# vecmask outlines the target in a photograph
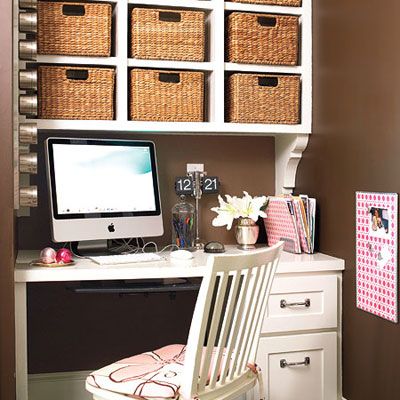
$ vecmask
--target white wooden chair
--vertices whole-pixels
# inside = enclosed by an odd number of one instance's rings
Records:
[[[89,376],[86,382],[86,388],[96,400],[158,399],[201,400],[226,400],[235,399],[255,386],[260,375],[255,362],[261,327],[274,275],[282,248],[282,242],[272,247],[241,254],[209,256],[208,270],[203,279],[196,304],[189,334],[187,346],[173,345],[151,352],[125,359],[96,371]]]

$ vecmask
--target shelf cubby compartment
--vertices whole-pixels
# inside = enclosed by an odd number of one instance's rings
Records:
[[[253,73],[233,72],[226,75],[226,104],[225,114],[226,122],[232,123],[257,124],[270,124],[299,125],[301,121],[300,103],[301,97],[301,78],[299,75],[287,74],[288,75],[265,73]]]
[[[203,71],[161,70],[137,68],[131,68],[129,72],[129,120],[136,121],[201,123],[207,120],[208,112],[206,103],[207,74]]]
[[[38,1],[38,18],[37,46],[39,55],[93,57],[109,57],[115,55],[115,33],[114,29],[116,16],[115,8],[117,4],[108,2],[93,3],[85,2],[80,2],[72,3],[68,2]]]
[[[40,65],[38,68],[38,89],[37,93],[38,103],[37,115],[39,119],[82,120],[113,120],[115,113],[115,68],[79,66],[53,65]]]
[[[139,60],[201,62],[210,62],[210,28],[211,10],[188,8],[186,3],[177,7],[136,3],[128,6],[129,23],[128,34],[128,57]]]

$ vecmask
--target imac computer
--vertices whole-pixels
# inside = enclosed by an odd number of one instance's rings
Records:
[[[155,146],[151,141],[60,138],[48,138],[46,142],[46,156],[52,227],[52,239],[56,242],[80,242],[83,248],[90,242],[94,248],[103,249],[108,240],[113,239],[159,236],[163,235],[163,225],[160,201]]]

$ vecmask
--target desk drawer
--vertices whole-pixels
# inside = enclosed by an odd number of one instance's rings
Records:
[[[337,294],[338,283],[336,275],[328,275],[298,276],[294,277],[277,275],[274,281],[268,304],[266,314],[263,322],[262,333],[287,332],[291,331],[310,330],[337,327],[337,309],[338,305]]]
[[[261,338],[260,341],[256,360],[263,374],[266,399],[271,400],[337,400],[337,333],[315,333],[315,334],[268,337]],[[252,394],[254,399],[261,398],[256,395],[257,387]],[[250,400],[251,395],[246,398]]]

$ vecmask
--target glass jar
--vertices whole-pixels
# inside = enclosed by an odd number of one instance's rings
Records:
[[[183,249],[193,251],[195,250],[195,246],[194,242],[195,238],[195,210],[194,206],[189,203],[185,200],[185,196],[180,196],[180,202],[176,204],[172,209],[172,244],[176,244],[180,249]]]

